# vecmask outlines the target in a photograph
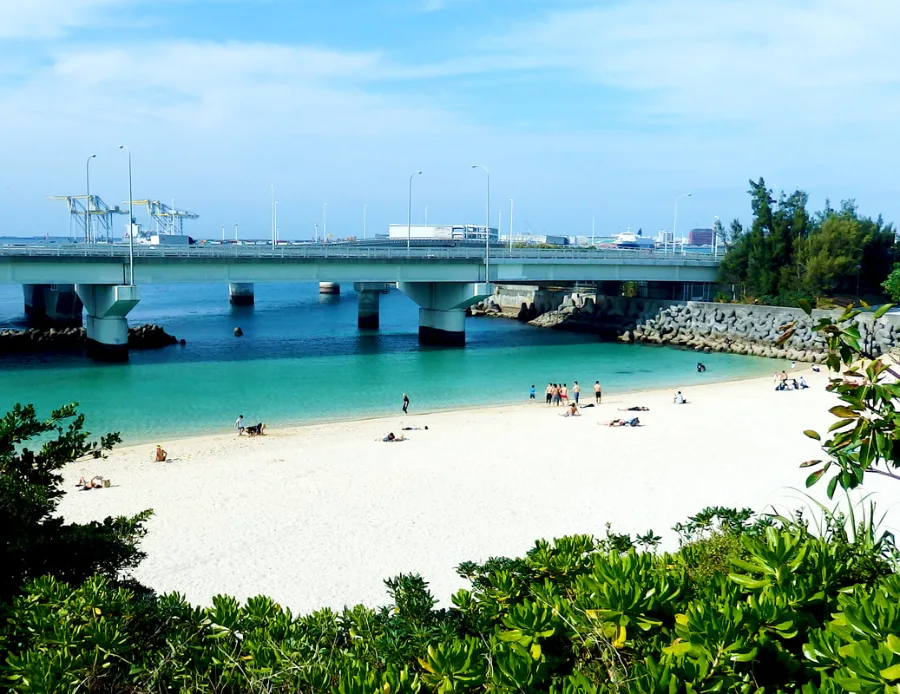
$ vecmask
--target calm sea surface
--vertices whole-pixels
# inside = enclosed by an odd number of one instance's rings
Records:
[[[133,352],[127,365],[102,365],[80,356],[49,354],[0,356],[0,414],[17,402],[34,403],[43,415],[59,404],[78,401],[93,432],[120,431],[127,442],[140,442],[155,438],[228,431],[237,414],[244,414],[247,421],[281,425],[399,413],[403,392],[410,394],[412,413],[448,408],[510,403],[525,400],[531,383],[537,384],[539,398],[546,382],[580,382],[586,391],[599,378],[606,392],[672,387],[772,373],[778,366],[770,360],[722,354],[703,355],[708,371],[697,375],[694,352],[597,342],[597,338],[530,327],[506,320],[482,318],[466,319],[468,345],[463,349],[422,348],[417,342],[417,306],[397,290],[381,297],[381,329],[375,333],[358,331],[356,295],[348,284],[340,297],[319,296],[317,284],[256,284],[256,306],[248,308],[230,306],[225,284],[142,285],[142,300],[129,316],[131,324],[158,323],[188,344],[159,350]],[[24,327],[22,292],[18,285],[0,285],[0,327]],[[245,332],[242,338],[232,336],[237,325]]]

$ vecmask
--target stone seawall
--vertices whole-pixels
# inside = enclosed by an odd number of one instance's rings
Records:
[[[478,308],[486,313],[526,320],[532,325],[594,334],[627,342],[668,345],[708,352],[725,352],[806,361],[824,361],[824,339],[812,329],[821,317],[837,318],[840,311],[814,310],[811,317],[797,308],[636,298],[573,293],[564,297],[559,307],[536,316],[531,313],[512,314],[488,300]],[[897,349],[900,342],[900,315],[889,314],[874,322],[872,314],[861,314],[857,319],[862,339],[877,355]],[[782,334],[781,327],[796,322],[794,334],[780,346],[775,344]]]

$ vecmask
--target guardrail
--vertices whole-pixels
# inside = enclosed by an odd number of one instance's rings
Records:
[[[245,245],[172,247],[139,245],[134,247],[135,258],[212,259],[302,259],[392,260],[483,260],[484,248],[468,247],[364,247],[317,245],[298,246],[279,246],[273,247]],[[491,248],[490,261],[517,260],[571,261],[629,261],[642,260],[674,263],[685,262],[715,265],[720,262],[722,255],[714,256],[708,253],[685,253],[645,249],[597,249]],[[74,245],[60,244],[50,246],[40,245],[32,246],[0,245],[0,257],[83,258],[105,258],[128,259],[129,247],[123,244],[105,245]]]

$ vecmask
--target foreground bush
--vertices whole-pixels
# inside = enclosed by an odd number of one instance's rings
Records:
[[[609,534],[599,541],[584,535],[539,542],[524,558],[464,564],[458,569],[472,585],[453,596],[451,609],[437,609],[425,583],[418,576],[401,576],[386,582],[393,604],[378,611],[359,606],[336,613],[326,609],[299,618],[263,596],[242,604],[225,595],[214,598],[209,608],[193,608],[176,594],[158,597],[138,594],[97,576],[76,587],[48,577],[32,581],[1,615],[0,648],[8,654],[2,677],[18,692],[341,692],[345,694],[413,692],[554,692],[558,694],[605,692],[894,692],[900,685],[900,577],[893,573],[891,538],[833,522],[816,537],[802,523],[784,519],[762,521],[714,508],[679,527],[684,545],[678,553],[657,555],[635,549],[628,538]]]

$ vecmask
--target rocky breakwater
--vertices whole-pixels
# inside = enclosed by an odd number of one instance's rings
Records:
[[[811,317],[799,309],[777,307],[687,302],[664,308],[654,317],[643,320],[630,331],[625,331],[620,337],[621,341],[669,345],[704,351],[724,352],[822,363],[825,357],[825,342],[821,335],[813,329],[821,317],[836,319],[840,312],[816,310]],[[900,341],[900,322],[896,316],[884,316],[876,322],[871,314],[860,314],[856,320],[863,341],[876,355],[892,351]],[[781,344],[777,344],[788,324],[793,324],[793,334]]]
[[[86,331],[82,326],[63,329],[45,329],[7,330],[0,331],[0,353],[23,353],[43,351],[63,351],[83,349],[88,345]],[[159,325],[147,324],[129,329],[128,343],[130,349],[156,349],[185,342],[168,333]]]

